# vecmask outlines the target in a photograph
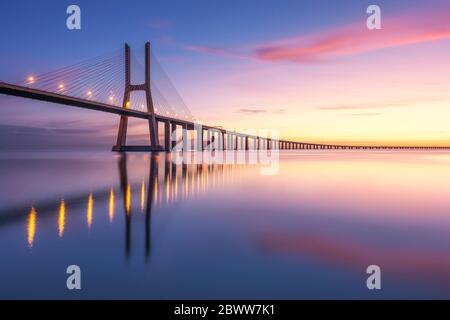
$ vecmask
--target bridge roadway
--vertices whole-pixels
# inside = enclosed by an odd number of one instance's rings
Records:
[[[450,149],[450,147],[440,146],[427,147],[423,146],[358,146],[308,143],[283,140],[273,140],[269,138],[228,131],[222,128],[208,125],[201,125],[201,131],[214,131],[222,134],[222,139],[219,139],[219,149],[238,149],[238,139],[241,139],[241,148],[247,150],[249,149],[248,139],[254,139],[256,148],[271,149],[348,149]],[[73,97],[23,86],[0,82],[0,94],[20,97],[60,104],[126,116],[149,120],[149,113],[141,111],[116,106],[90,100]],[[199,125],[191,121],[155,114],[156,121],[164,123],[166,127],[165,134],[165,150],[168,151],[175,145],[170,136],[178,124],[187,130],[195,130]],[[133,146],[128,146],[123,150],[115,150],[118,151],[143,151],[149,147]],[[224,144],[223,135],[231,136],[231,143]],[[201,148],[203,151],[203,143],[200,142]],[[236,139],[233,143],[233,135]],[[172,131],[169,130],[170,126],[172,126]],[[203,135],[199,136],[203,139]]]

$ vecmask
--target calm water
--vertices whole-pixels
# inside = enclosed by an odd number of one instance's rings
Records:
[[[450,298],[450,152],[378,152],[286,151],[281,153],[278,175],[260,175],[260,166],[250,164],[222,165],[175,165],[163,156],[153,157],[147,154],[129,154],[125,157],[111,153],[0,153],[0,298],[148,298],[152,299],[331,298]],[[374,292],[366,288],[366,267],[372,264],[380,265],[382,272],[382,290]],[[66,267],[72,264],[80,265],[82,275],[82,291],[66,290]]]

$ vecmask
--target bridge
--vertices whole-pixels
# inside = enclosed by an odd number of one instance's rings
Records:
[[[428,146],[374,146],[322,144],[275,139],[269,137],[226,130],[218,126],[202,124],[194,118],[171,83],[155,56],[151,54],[149,41],[145,45],[144,80],[137,84],[132,83],[131,64],[143,67],[136,58],[132,56],[130,46],[126,44],[123,53],[101,56],[64,68],[36,76],[29,76],[23,84],[0,82],[0,93],[8,95],[115,114],[120,116],[116,142],[112,149],[117,152],[134,151],[167,151],[178,150],[186,151],[192,149],[197,151],[210,150],[252,150],[319,149],[340,149],[344,150],[369,149],[446,149],[450,147]],[[149,131],[149,145],[130,145],[126,143],[129,117],[147,120]],[[190,148],[189,131],[195,131],[194,147]],[[163,144],[160,143],[159,125],[163,126]],[[158,73],[161,81],[157,83],[150,76]],[[181,143],[178,143],[177,131],[182,128]],[[135,96],[131,93],[141,93]],[[251,148],[249,142],[253,141]]]

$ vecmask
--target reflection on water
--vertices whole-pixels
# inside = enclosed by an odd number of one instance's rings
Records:
[[[87,205],[87,223],[89,228],[91,228],[93,220],[93,202],[94,202],[92,193],[90,193],[88,198]]]
[[[34,239],[36,230],[36,218],[37,214],[35,209],[32,207],[28,217],[27,230],[27,242],[29,247],[32,248],[33,246]]]
[[[112,223],[114,218],[115,202],[114,190],[111,186],[109,200],[109,208],[108,212],[109,218],[109,222]]]
[[[62,198],[59,209],[58,224],[58,233],[60,238],[63,236],[65,224],[65,203],[63,199]]]
[[[384,152],[287,152],[280,154],[280,172],[274,176],[262,176],[257,165],[244,164],[173,164],[170,155],[128,154],[75,155],[59,156],[45,155],[40,158],[0,157],[0,172],[4,177],[1,190],[3,204],[10,204],[0,208],[0,250],[7,258],[0,268],[0,297],[76,297],[65,289],[65,267],[77,263],[82,269],[84,288],[77,297],[119,298],[380,298],[450,297],[450,186],[450,154],[443,152],[432,153]],[[381,266],[383,290],[375,294],[365,288],[366,269],[371,263]],[[19,197],[13,190],[26,190]]]
[[[197,165],[174,165],[171,161],[170,155],[160,164],[160,155],[151,155],[149,163],[149,171],[147,183],[150,187],[146,189],[146,180],[143,178],[139,186],[140,211],[149,216],[154,205],[160,208],[163,204],[168,205],[172,204],[180,200],[187,199],[189,195],[189,187],[193,192],[205,192],[208,188],[208,183],[213,189],[216,185],[216,180],[221,179],[222,184],[227,183],[226,176],[227,168],[223,165],[209,165],[205,164]],[[128,256],[130,248],[131,234],[131,224],[133,187],[128,178],[128,171],[127,158],[130,156],[122,155],[118,159],[118,174],[120,181],[120,189],[122,192],[123,206],[126,217],[126,251]],[[58,235],[62,239],[66,226],[66,216],[67,212],[65,199],[60,199],[57,221]],[[27,228],[28,246],[32,248],[36,229],[36,221],[37,213],[33,206],[28,216]],[[91,192],[86,195],[87,208],[86,213],[87,228],[92,229],[94,218],[94,194]],[[115,212],[115,199],[114,186],[109,187],[108,210],[109,223],[113,223]],[[158,185],[159,175],[159,169],[162,165],[164,176],[164,184]],[[228,178],[238,171],[234,168]],[[100,195],[103,199],[103,191],[97,191]],[[246,166],[240,165],[237,167],[242,169]]]

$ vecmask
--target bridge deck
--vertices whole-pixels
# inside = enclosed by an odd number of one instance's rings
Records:
[[[0,94],[8,95],[26,98],[71,106],[121,115],[143,119],[148,119],[150,115],[146,112],[125,108],[81,98],[72,97],[23,86],[16,85],[3,82],[0,82]],[[194,127],[194,122],[160,115],[156,115],[156,120],[162,122],[169,121],[178,125],[187,125],[191,127]],[[227,131],[218,127],[203,125],[201,126],[205,129],[214,129],[225,133]],[[234,133],[238,135],[240,133]]]
[[[150,114],[146,112],[120,107],[90,100],[73,97],[22,86],[0,82],[0,94],[3,94],[20,97],[60,104],[109,113],[143,119],[149,119]],[[391,146],[359,146],[339,145],[321,144],[298,142],[293,141],[279,140],[280,143],[295,144],[301,144],[302,146],[341,149],[449,149],[450,147],[442,146],[437,147]],[[170,122],[179,125],[187,126],[190,129],[194,128],[195,122],[160,115],[156,115],[156,120],[160,122]],[[260,137],[236,132],[232,132],[233,135],[254,139],[258,138],[267,139],[266,137]],[[226,129],[205,125],[201,125],[204,130],[214,129],[223,133],[227,133]],[[130,146],[130,149],[141,149],[144,147],[138,146],[136,147]]]

